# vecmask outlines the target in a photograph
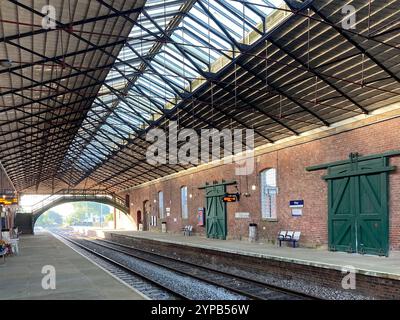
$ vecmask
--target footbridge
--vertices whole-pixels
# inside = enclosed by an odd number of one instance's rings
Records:
[[[105,204],[110,205],[125,213],[125,214],[129,214],[129,208],[126,206],[125,199],[113,193],[110,193],[104,190],[69,189],[64,189],[53,194],[39,202],[33,205],[30,210],[33,218],[34,224],[38,218],[45,212],[53,207],[66,203],[87,201],[88,202],[96,202]]]
[[[33,233],[33,227],[39,217],[48,210],[64,203],[79,202],[83,201],[100,203],[112,206],[126,214],[129,214],[129,209],[126,205],[125,199],[113,193],[102,190],[72,189],[64,189],[47,197],[30,207],[29,209],[21,210],[17,213],[16,218],[15,225],[19,227],[23,233]]]

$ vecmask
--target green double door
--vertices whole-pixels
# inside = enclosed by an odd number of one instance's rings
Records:
[[[210,185],[205,188],[206,204],[206,233],[208,238],[214,238],[221,239],[225,240],[227,235],[227,230],[226,203],[222,199],[226,192],[226,184],[219,184],[217,185]]]
[[[382,157],[377,159],[361,160],[355,159],[347,163],[328,168],[328,175],[324,177],[328,182],[328,228],[329,246],[330,250],[363,253],[381,255],[388,255],[389,243],[388,190],[388,175],[392,168],[387,165],[388,158]]]

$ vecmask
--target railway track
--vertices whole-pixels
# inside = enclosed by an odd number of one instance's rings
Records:
[[[192,277],[226,289],[255,300],[287,300],[318,299],[308,295],[284,288],[282,288],[254,280],[220,271],[181,260],[156,253],[134,248],[121,244],[105,240],[91,240],[95,243],[115,250],[133,257],[141,259],[158,265],[163,267]]]
[[[70,235],[63,233],[52,231],[50,232],[61,241],[75,250],[104,269],[129,286],[135,289],[141,293],[147,298],[154,300],[183,300],[188,298],[167,288],[153,279],[147,278],[143,276],[135,270],[116,261],[71,239]]]
[[[317,298],[308,295],[284,288],[282,288],[254,280],[220,271],[162,255],[156,253],[134,248],[121,244],[105,240],[97,240],[80,239],[77,241],[86,243],[86,246],[95,245],[106,250],[110,250],[127,256],[133,259],[138,259],[154,265],[209,284],[218,287],[223,288],[227,290],[249,299],[262,300],[308,300]]]

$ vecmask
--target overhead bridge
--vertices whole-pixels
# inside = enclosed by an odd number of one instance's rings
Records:
[[[88,202],[96,202],[109,205],[114,207],[128,215],[129,213],[129,208],[126,206],[125,199],[113,193],[110,193],[104,190],[93,190],[75,189],[73,190],[63,189],[54,194],[53,194],[32,206],[32,213],[34,223],[40,216],[42,214],[53,207],[57,206],[64,203],[77,202],[87,201]]]
[[[27,231],[23,233],[32,233],[34,224],[40,216],[48,210],[56,206],[66,203],[87,201],[88,202],[96,202],[112,206],[128,215],[129,213],[129,209],[126,205],[125,199],[113,193],[110,193],[104,190],[64,189],[53,194],[32,206],[29,211],[23,213],[17,214],[15,224],[23,230]]]

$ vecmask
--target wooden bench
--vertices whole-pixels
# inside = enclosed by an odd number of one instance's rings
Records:
[[[191,236],[193,230],[193,226],[191,225],[187,225],[182,228],[183,234],[184,236],[189,235],[187,236]]]
[[[301,233],[300,231],[280,231],[280,232],[278,235],[279,246],[281,247],[282,241],[291,242],[292,242],[293,248],[295,248],[297,243],[299,242]]]

